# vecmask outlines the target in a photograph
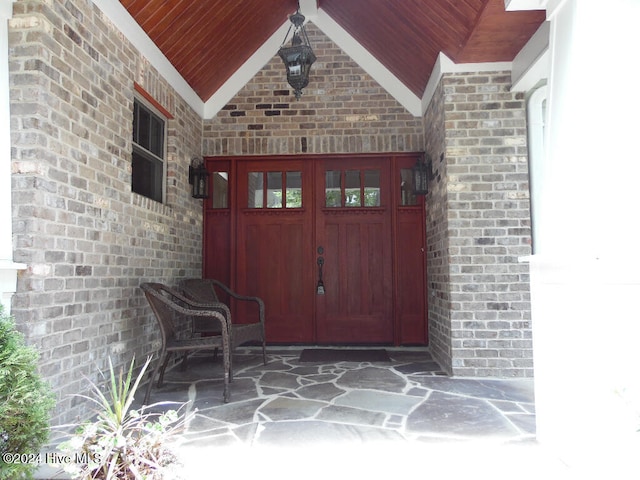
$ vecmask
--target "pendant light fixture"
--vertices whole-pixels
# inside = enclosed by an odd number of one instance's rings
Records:
[[[315,62],[316,58],[310,45],[309,40],[304,25],[305,17],[300,13],[300,9],[298,4],[298,10],[293,14],[289,18],[292,23],[278,52],[285,65],[287,74],[287,80],[289,84],[294,90],[295,97],[299,100],[302,93],[302,89],[308,85],[311,65]],[[293,35],[291,39],[291,46],[285,47],[286,42],[293,28]]]

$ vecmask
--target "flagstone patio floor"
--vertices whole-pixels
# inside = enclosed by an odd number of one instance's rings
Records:
[[[551,472],[558,478],[567,478],[564,465],[542,450],[535,441],[535,407],[532,378],[496,379],[452,378],[444,373],[426,349],[387,349],[391,362],[370,362],[304,363],[299,361],[300,348],[267,348],[268,363],[264,366],[259,348],[250,347],[237,349],[233,361],[234,378],[230,385],[231,399],[226,405],[222,400],[221,361],[210,356],[196,355],[190,358],[186,370],[176,367],[166,373],[164,386],[152,389],[151,402],[169,401],[182,403],[182,411],[189,418],[179,447],[185,468],[185,478],[209,478],[236,473],[243,479],[255,475],[261,478],[394,477],[399,475],[424,478],[441,473],[453,478],[538,478]]]

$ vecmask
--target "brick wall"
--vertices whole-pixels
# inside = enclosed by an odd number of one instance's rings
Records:
[[[315,26],[309,23],[307,30],[311,44],[318,59],[312,66],[310,83],[298,102],[286,81],[282,60],[276,55],[213,119],[205,121],[203,148],[204,155],[263,155],[272,154],[388,152],[422,151],[424,147],[424,130],[422,118],[415,118]]]
[[[522,95],[509,93],[510,75],[506,72],[486,75],[468,74],[445,75],[427,115],[427,145],[437,154],[442,141],[442,124],[444,120],[444,163],[435,158],[436,181],[428,202],[428,253],[430,300],[430,333],[436,356],[453,374],[468,376],[532,376],[532,355],[528,264],[518,263],[518,257],[529,255],[531,238],[526,135],[525,101]],[[432,133],[430,125],[435,123],[436,133]]]
[[[449,281],[448,234],[448,216],[446,164],[444,154],[446,149],[445,114],[445,102],[443,82],[439,83],[425,115],[425,137],[426,151],[432,159],[432,169],[433,179],[429,186],[430,191],[427,197],[426,217],[428,312],[429,347],[433,356],[446,372],[451,372],[452,353],[451,346],[450,296]]]
[[[201,274],[201,201],[190,199],[186,168],[192,155],[201,153],[202,119],[177,95],[90,1],[16,1],[10,27],[10,73],[14,258],[29,265],[20,275],[12,309],[18,324],[41,353],[41,372],[54,388],[58,400],[53,423],[64,423],[88,416],[87,403],[70,396],[87,390],[84,375],[98,382],[97,369],[105,369],[108,356],[117,368],[135,355],[140,362],[159,345],[155,324],[138,286],[144,280],[158,280],[173,284],[180,277]],[[133,82],[141,84],[175,119],[168,123],[168,179],[166,204],[159,204],[130,192]]]

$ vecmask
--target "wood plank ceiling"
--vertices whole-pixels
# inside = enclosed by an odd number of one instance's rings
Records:
[[[503,0],[317,0],[318,8],[323,10],[385,66],[418,97],[422,96],[439,53],[443,52],[456,63],[511,61],[545,19],[545,11],[505,12]],[[287,19],[297,8],[297,0],[246,0],[242,1],[216,0],[199,1],[187,0],[120,0],[122,4],[202,99],[206,102],[229,78]]]

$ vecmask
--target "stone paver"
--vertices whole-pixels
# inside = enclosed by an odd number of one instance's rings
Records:
[[[464,397],[434,391],[425,401],[407,417],[407,430],[412,433],[435,434],[445,436],[469,438],[482,437],[503,437],[507,439],[515,438],[524,433],[517,430],[505,416],[486,401],[481,399]]]
[[[340,397],[335,400],[335,404],[380,412],[385,412],[390,414],[407,415],[422,401],[422,399],[401,394],[392,393],[369,390],[353,390]]]

